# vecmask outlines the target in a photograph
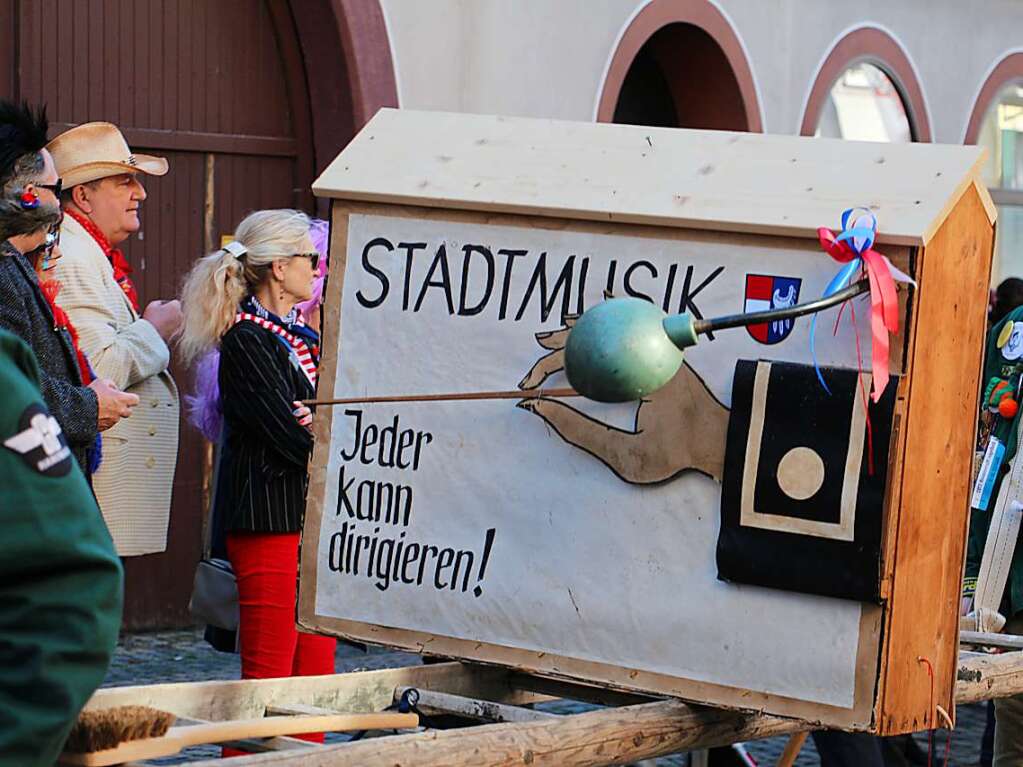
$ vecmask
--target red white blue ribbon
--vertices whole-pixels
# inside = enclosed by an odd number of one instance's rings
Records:
[[[844,265],[825,288],[824,297],[829,296],[847,286],[857,274],[865,273],[870,285],[872,353],[872,388],[871,397],[875,403],[880,399],[889,381],[889,335],[898,332],[899,314],[895,280],[912,283],[912,279],[893,266],[888,258],[873,249],[877,230],[877,220],[872,212],[864,208],[852,208],[843,212],[841,219],[842,229],[837,236],[829,229],[822,227],[817,230],[821,246],[830,256]],[[815,348],[816,314],[811,323],[810,337],[811,351],[818,378],[826,390],[830,393],[817,362]]]

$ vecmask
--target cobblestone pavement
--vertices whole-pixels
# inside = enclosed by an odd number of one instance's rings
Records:
[[[155,683],[236,679],[240,676],[239,656],[213,651],[203,640],[199,629],[122,635],[104,687]],[[952,757],[948,767],[972,767],[978,763],[980,741],[985,719],[984,705],[960,706],[957,711],[957,726],[952,739]],[[360,670],[398,667],[419,664],[420,656],[373,647],[367,653],[339,643],[335,667],[339,673]],[[774,765],[787,741],[784,736],[747,743],[745,747],[759,765]],[[216,756],[220,749],[201,747],[187,750],[185,756],[160,760],[162,764],[178,764],[204,756]],[[809,738],[796,762],[796,767],[819,767],[820,761]],[[543,707],[557,713],[577,713],[589,707],[573,702],[555,702]],[[934,764],[943,766],[946,732],[940,731],[935,735]],[[679,755],[655,760],[658,767],[682,767],[687,764],[687,757]],[[928,746],[926,732],[913,736],[926,753]]]

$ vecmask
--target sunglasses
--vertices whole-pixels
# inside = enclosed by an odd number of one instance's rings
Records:
[[[59,198],[62,191],[62,178],[58,178],[55,184],[35,184],[37,187],[51,191],[55,197]]]

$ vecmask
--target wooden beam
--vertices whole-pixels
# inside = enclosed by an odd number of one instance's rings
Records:
[[[978,655],[960,660],[957,673],[955,700],[957,704],[971,703],[983,700],[1012,696],[1023,692],[1023,652],[1010,652],[996,655]]]
[[[1016,650],[1023,650],[1023,636],[982,632],[966,631],[960,631],[960,644]]]
[[[257,755],[238,759],[236,766],[260,765],[318,767],[360,767],[366,764],[411,765],[418,767],[446,767],[453,764],[471,767],[524,765],[559,767],[593,767],[625,763],[681,752],[699,746],[715,746],[806,730],[808,723],[797,720],[692,706],[671,699],[640,705],[606,709],[541,721],[485,725],[330,746],[316,752],[291,755],[282,753]],[[191,767],[221,767],[219,759],[194,763]]]

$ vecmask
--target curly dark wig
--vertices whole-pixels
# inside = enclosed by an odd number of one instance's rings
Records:
[[[34,109],[26,102],[18,103],[0,99],[0,186],[4,186],[18,171],[20,166],[26,157],[35,158],[47,143],[48,122],[45,107]]]

